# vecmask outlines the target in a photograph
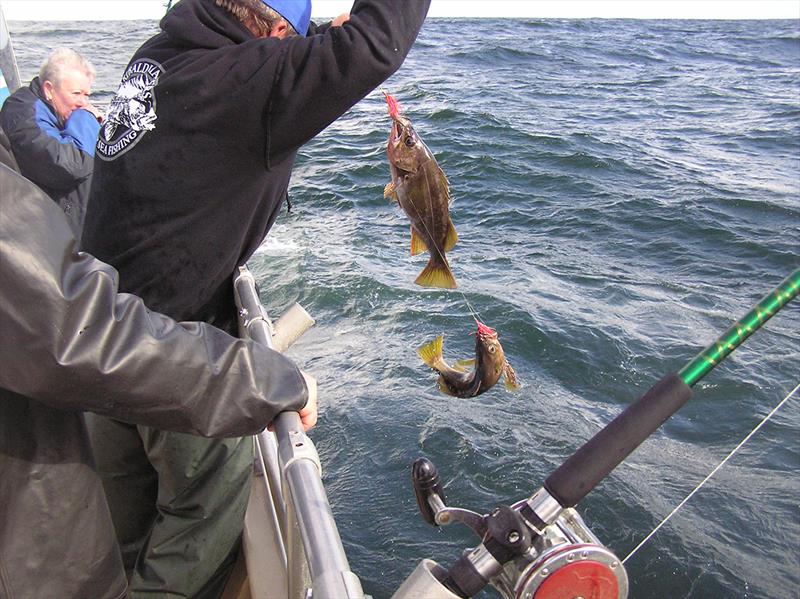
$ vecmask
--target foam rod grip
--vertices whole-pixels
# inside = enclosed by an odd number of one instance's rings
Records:
[[[546,479],[544,487],[563,508],[573,507],[591,491],[599,482],[617,466],[653,432],[692,397],[691,388],[675,373],[664,377],[645,394],[634,402],[579,449]]]

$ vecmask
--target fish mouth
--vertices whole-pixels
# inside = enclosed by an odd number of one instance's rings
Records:
[[[413,135],[413,129],[409,120],[402,116],[399,115],[392,118],[392,125],[391,132],[392,140],[395,142],[399,141],[407,131],[411,135]]]
[[[391,133],[393,142],[398,142],[403,134],[404,128],[403,124],[398,120],[394,120],[392,126]]]
[[[389,154],[393,169],[393,173],[396,178],[402,179],[412,174],[412,171],[399,165],[408,162],[402,159],[404,142],[403,138],[405,131],[405,123],[398,119],[394,119],[390,132],[389,147]]]

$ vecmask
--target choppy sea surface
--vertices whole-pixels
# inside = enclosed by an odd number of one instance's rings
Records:
[[[423,557],[448,565],[477,539],[463,527],[432,529],[419,517],[409,481],[410,465],[420,454],[429,457],[442,473],[448,504],[481,512],[528,497],[562,461],[665,373],[679,370],[800,265],[800,21],[429,20],[402,69],[383,86],[400,101],[449,178],[453,199],[451,214],[461,240],[450,255],[459,290],[425,290],[412,284],[426,258],[410,256],[407,218],[382,195],[389,178],[385,147],[389,124],[382,95],[376,91],[303,149],[292,182],[293,211],[283,215],[249,265],[261,282],[264,303],[275,316],[299,300],[318,322],[290,354],[320,381],[321,420],[312,435],[323,462],[326,487],[352,568],[373,598],[388,598]],[[632,599],[797,598],[800,592],[800,399],[795,395],[646,545],[627,560]],[[623,558],[800,382],[800,301],[795,300],[694,388],[694,398],[581,503],[578,508],[596,535]],[[11,22],[9,26],[24,81],[31,79],[49,50],[65,44],[84,52],[97,66],[96,103],[108,104],[130,55],[158,26],[148,22],[51,23]],[[435,378],[416,356],[415,347],[444,332],[446,357],[452,361],[473,354],[471,307],[497,332],[524,387],[514,394],[497,387],[473,400],[446,398],[435,389]]]

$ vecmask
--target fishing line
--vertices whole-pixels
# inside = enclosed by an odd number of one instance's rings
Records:
[[[456,287],[456,289],[461,295],[473,319],[481,321],[479,313],[475,310],[462,289]],[[415,204],[411,201],[410,203],[416,213],[418,219],[422,224],[431,240],[435,239],[434,237],[421,215]],[[452,270],[448,261],[444,253],[434,244],[434,248],[443,261]],[[430,190],[430,184],[428,180],[428,176],[426,171],[425,175],[426,183]],[[448,199],[448,213],[449,211],[449,197]],[[420,140],[426,148],[428,147]],[[428,151],[430,153],[429,148]]]
[[[699,484],[652,530],[621,562],[624,564],[629,559],[646,543],[656,534],[656,532],[672,518],[715,474],[730,459],[748,442],[773,415],[779,411],[782,407],[800,388],[799,383],[783,400],[764,417],[761,421]]]

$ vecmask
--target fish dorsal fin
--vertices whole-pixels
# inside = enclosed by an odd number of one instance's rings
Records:
[[[416,284],[425,287],[432,287],[449,289],[453,289],[457,287],[455,279],[447,264],[445,263],[436,264],[431,259],[415,281]]]
[[[411,255],[415,256],[421,253],[424,253],[428,251],[428,247],[425,242],[412,226],[411,229]]]
[[[449,203],[449,182],[446,175],[443,170],[439,170],[440,179],[441,184],[446,192],[448,201]]]
[[[518,380],[515,372],[508,361],[506,360],[504,364],[503,371],[505,389],[511,391],[518,390],[521,386]]]
[[[440,335],[432,341],[422,345],[417,350],[419,357],[430,367],[436,369],[437,362],[443,361],[443,357],[442,353],[443,349],[443,335]]]
[[[458,240],[458,235],[453,224],[451,219],[448,219],[448,228],[447,233],[444,244],[444,249],[446,252],[452,250],[456,244]]]
[[[470,359],[464,359],[456,361],[453,365],[453,369],[458,370],[462,372],[467,372],[467,368],[474,368],[476,363],[475,357]]]

